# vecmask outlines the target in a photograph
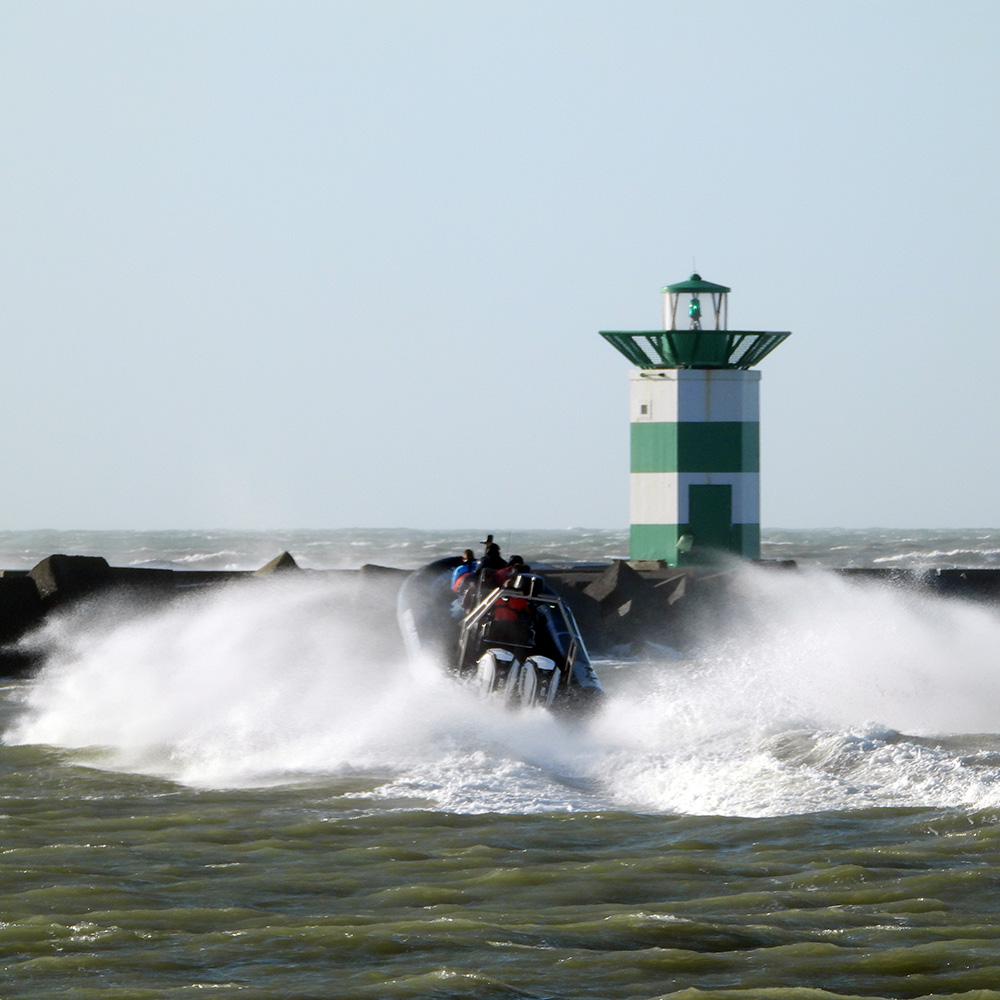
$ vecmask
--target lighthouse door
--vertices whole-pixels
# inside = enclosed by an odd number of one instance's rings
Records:
[[[699,551],[707,548],[728,549],[732,548],[732,485],[691,484],[688,492],[689,512],[688,530],[693,537],[694,544]]]

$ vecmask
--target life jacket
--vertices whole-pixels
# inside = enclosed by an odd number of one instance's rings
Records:
[[[529,604],[524,598],[512,596],[513,597],[503,597],[494,605],[494,620],[499,621],[515,621],[524,616]]]

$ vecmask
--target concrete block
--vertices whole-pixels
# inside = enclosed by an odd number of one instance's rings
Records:
[[[0,579],[0,646],[14,642],[26,631],[41,620],[43,609],[42,601],[35,583],[28,575],[22,576],[5,576]]]
[[[299,567],[292,555],[288,551],[284,551],[261,568],[255,571],[255,576],[268,576],[278,572],[282,573],[294,570],[299,570]]]
[[[958,597],[992,601],[1000,600],[1000,570],[989,568],[977,568],[973,569],[940,569],[927,579],[928,585],[939,594]]]
[[[583,593],[599,604],[606,613],[616,610],[628,602],[647,595],[650,588],[649,583],[623,560],[615,560],[599,577],[584,588]]]
[[[42,601],[48,604],[59,603],[105,590],[113,584],[112,572],[107,560],[102,557],[54,554],[44,559],[29,572],[29,576],[34,582]]]

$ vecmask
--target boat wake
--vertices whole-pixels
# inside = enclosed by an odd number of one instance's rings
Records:
[[[96,605],[53,617],[35,640],[46,653],[46,665],[33,680],[11,690],[21,702],[3,737],[6,744],[40,744],[70,749],[70,762],[149,774],[197,787],[224,788],[312,781],[366,809],[428,808],[456,812],[628,811],[756,816],[893,807],[995,808],[1000,801],[1000,618],[991,608],[846,580],[825,572],[784,573],[747,567],[738,571],[734,607],[683,661],[600,664],[608,703],[591,718],[564,722],[541,709],[510,711],[447,679],[433,667],[415,671],[382,641],[392,622],[366,620],[344,587],[324,579],[248,581],[152,613]]]

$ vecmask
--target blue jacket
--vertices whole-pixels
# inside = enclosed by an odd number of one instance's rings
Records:
[[[451,588],[453,592],[457,592],[460,582],[465,575],[471,572],[475,572],[478,568],[478,562],[474,560],[468,563],[463,563],[456,567],[452,574],[451,583]]]

